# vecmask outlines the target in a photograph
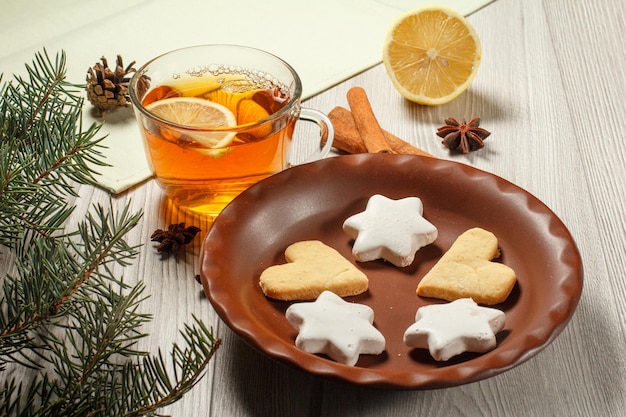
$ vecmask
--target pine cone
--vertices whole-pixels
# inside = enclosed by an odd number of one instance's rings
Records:
[[[104,117],[106,111],[119,107],[129,107],[129,102],[128,87],[130,79],[127,75],[137,70],[133,66],[136,62],[134,61],[124,69],[123,65],[122,58],[119,54],[117,57],[116,67],[114,73],[108,66],[107,59],[103,56],[101,59],[102,63],[96,63],[93,67],[88,69],[87,82],[87,91],[88,99],[101,113],[101,117]]]

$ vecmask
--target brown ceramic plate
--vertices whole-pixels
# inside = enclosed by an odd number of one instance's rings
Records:
[[[269,356],[313,374],[368,386],[398,389],[424,389],[454,386],[487,378],[503,372],[529,359],[548,345],[564,328],[574,312],[582,291],[583,273],[580,255],[568,230],[552,211],[536,198],[502,178],[459,163],[413,156],[363,154],[336,157],[292,168],[259,183],[237,197],[216,220],[206,237],[202,251],[201,274],[205,292],[222,320],[248,343]],[[293,344],[298,332],[285,320],[284,312],[290,304],[265,298],[258,285],[259,274],[268,266],[285,263],[284,248],[297,241],[319,239],[352,261],[351,240],[342,230],[343,221],[349,216],[364,210],[367,200],[376,193],[395,199],[416,195],[423,200],[425,217],[438,228],[439,236],[433,244],[419,250],[413,264],[401,269],[382,261],[355,263],[370,279],[370,288],[367,293],[346,299],[371,306],[375,313],[375,325],[386,337],[386,351],[380,355],[361,355],[356,366],[351,367],[300,350]],[[403,332],[413,322],[417,307],[441,301],[417,297],[414,291],[421,278],[464,230],[477,226],[491,231],[498,237],[502,255],[500,261],[516,270],[519,281],[507,301],[495,307],[506,312],[506,326],[497,336],[497,348],[485,354],[462,354],[445,363],[432,360],[427,350],[408,348],[402,341]]]

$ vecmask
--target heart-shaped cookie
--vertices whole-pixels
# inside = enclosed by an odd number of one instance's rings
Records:
[[[268,297],[280,300],[314,300],[324,291],[328,290],[341,297],[360,294],[368,290],[368,277],[334,249],[317,240],[297,242],[291,245],[285,251],[286,264],[270,266],[261,273],[259,284],[264,294]]]
[[[416,293],[420,296],[436,298],[451,301],[463,298],[472,298],[476,303],[490,305],[501,303],[507,298],[516,282],[515,272],[509,267],[501,263],[490,261],[499,256],[498,242],[495,234],[480,228],[472,228],[460,235],[451,247],[422,279],[418,285]]]

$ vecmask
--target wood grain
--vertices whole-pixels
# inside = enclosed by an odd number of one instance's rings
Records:
[[[155,320],[142,331],[152,334],[141,347],[156,352],[157,347],[179,339],[177,330],[195,314],[214,327],[224,342],[213,361],[211,371],[184,399],[162,411],[165,415],[222,417],[273,416],[375,417],[386,416],[626,416],[626,394],[626,271],[626,103],[626,3],[622,0],[573,1],[565,0],[498,0],[468,17],[483,41],[483,61],[477,77],[470,89],[452,102],[438,107],[424,107],[407,102],[396,92],[380,64],[308,100],[304,105],[327,112],[336,106],[346,106],[346,93],[352,86],[364,87],[382,127],[439,158],[465,163],[510,180],[545,202],[565,222],[578,244],[585,266],[585,289],[573,321],[548,348],[524,364],[491,379],[455,388],[430,391],[378,391],[319,379],[274,362],[244,344],[219,319],[193,277],[198,273],[202,232],[181,258],[163,260],[148,240],[151,232],[176,221],[197,222],[179,213],[165,200],[155,181],[149,181],[113,199],[113,205],[120,208],[130,199],[133,209],[145,211],[143,220],[127,239],[132,243],[145,243],[140,258],[121,272],[129,280],[144,280],[150,297],[142,306]],[[481,126],[492,132],[482,150],[465,155],[449,152],[434,133],[446,117],[464,118],[481,117]],[[97,188],[82,186],[73,219],[80,219],[93,203],[108,204],[110,196]],[[2,255],[0,264],[11,259]]]

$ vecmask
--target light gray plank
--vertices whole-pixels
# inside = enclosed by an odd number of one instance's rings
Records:
[[[601,0],[593,2],[558,0],[499,0],[469,16],[483,42],[483,64],[471,89],[449,104],[432,108],[407,103],[393,88],[381,64],[307,101],[305,105],[327,111],[337,105],[348,106],[344,95],[352,85],[366,88],[382,127],[439,157],[472,165],[512,181],[544,201],[567,225],[578,245],[585,265],[585,289],[575,316],[563,333],[544,351],[522,365],[496,377],[460,387],[433,391],[401,392],[368,389],[319,379],[277,363],[245,345],[219,320],[193,276],[199,272],[199,256],[203,232],[179,259],[162,259],[149,240],[152,231],[178,221],[199,222],[177,213],[151,180],[111,200],[119,209],[130,199],[133,210],[144,210],[144,219],[128,237],[129,242],[146,244],[140,257],[131,266],[119,271],[131,282],[143,279],[150,297],[141,308],[154,315],[154,322],[142,329],[152,336],[140,346],[153,352],[158,348],[168,351],[172,340],[180,341],[177,330],[195,314],[214,327],[224,343],[211,364],[210,372],[186,398],[163,411],[172,415],[233,416],[390,416],[413,415],[444,416],[626,416],[626,296],[626,152],[624,144],[626,100],[626,4],[619,0]],[[480,116],[484,127],[492,132],[485,149],[467,156],[452,154],[443,148],[434,132],[449,115],[458,118]],[[74,219],[78,222],[93,203],[110,204],[108,193],[82,185]],[[11,259],[0,257],[3,266]],[[204,231],[210,226],[199,221]]]

